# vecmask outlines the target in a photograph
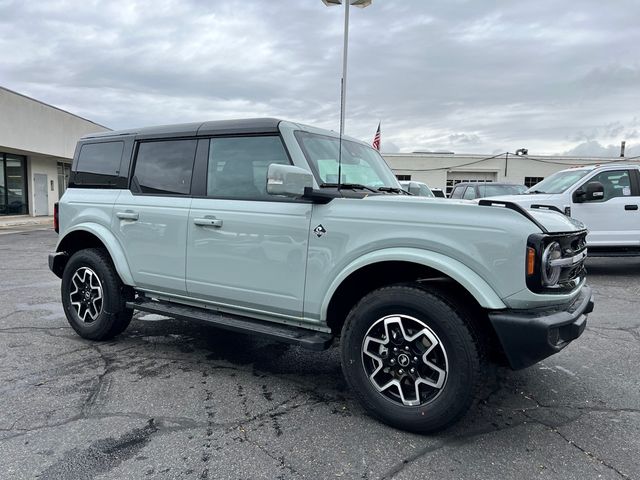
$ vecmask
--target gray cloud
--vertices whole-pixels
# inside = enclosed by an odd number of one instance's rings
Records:
[[[640,63],[634,50],[640,39],[638,1],[625,0],[615,3],[585,0],[561,7],[552,0],[533,2],[438,0],[375,0],[369,9],[352,9],[347,104],[347,134],[370,141],[381,119],[383,147],[406,151],[437,149],[483,153],[527,147],[532,154],[566,152],[578,147],[582,154],[597,153],[626,138],[631,149],[640,129],[636,111],[640,98]],[[338,129],[342,36],[342,9],[325,7],[319,0],[266,2],[262,1],[130,0],[51,0],[44,2],[0,0],[0,84],[115,128],[209,119],[257,116],[277,116],[333,129]]]

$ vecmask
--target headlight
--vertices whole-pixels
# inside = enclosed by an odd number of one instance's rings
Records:
[[[555,286],[558,282],[560,278],[562,267],[559,265],[552,266],[553,260],[559,260],[562,256],[562,251],[558,242],[551,242],[544,250],[542,256],[542,263],[541,267],[542,281],[544,286],[549,287]]]

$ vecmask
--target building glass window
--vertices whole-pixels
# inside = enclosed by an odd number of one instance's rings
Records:
[[[71,165],[67,163],[58,162],[57,165],[58,187],[58,193],[60,199],[68,187],[70,172]]]
[[[400,175],[396,175],[397,180],[402,181],[410,181],[411,179],[411,175],[406,175],[398,174]]]
[[[524,179],[524,183],[527,188],[529,188],[535,185],[540,182],[545,178],[543,177],[525,177]]]
[[[0,215],[22,215],[28,213],[26,173],[26,161],[25,157],[0,153]]]

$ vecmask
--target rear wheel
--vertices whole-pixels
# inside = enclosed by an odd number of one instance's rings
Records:
[[[347,381],[366,410],[375,417],[392,426],[416,432],[433,432],[447,427],[464,415],[473,401],[482,376],[481,346],[475,339],[469,323],[446,298],[428,291],[417,285],[396,285],[376,290],[363,298],[351,311],[344,325],[341,342],[342,366]]]
[[[94,248],[81,250],[73,254],[65,266],[62,278],[61,291],[62,301],[66,317],[72,327],[81,337],[93,340],[105,340],[113,337],[123,332],[131,321],[133,310],[125,308],[128,294],[127,288],[122,283],[106,251]]]

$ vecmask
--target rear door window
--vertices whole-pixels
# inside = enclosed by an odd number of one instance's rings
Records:
[[[168,140],[166,141],[157,141],[141,142],[138,147],[134,173],[132,180],[132,190],[149,194],[186,195],[190,193],[197,140]]]

